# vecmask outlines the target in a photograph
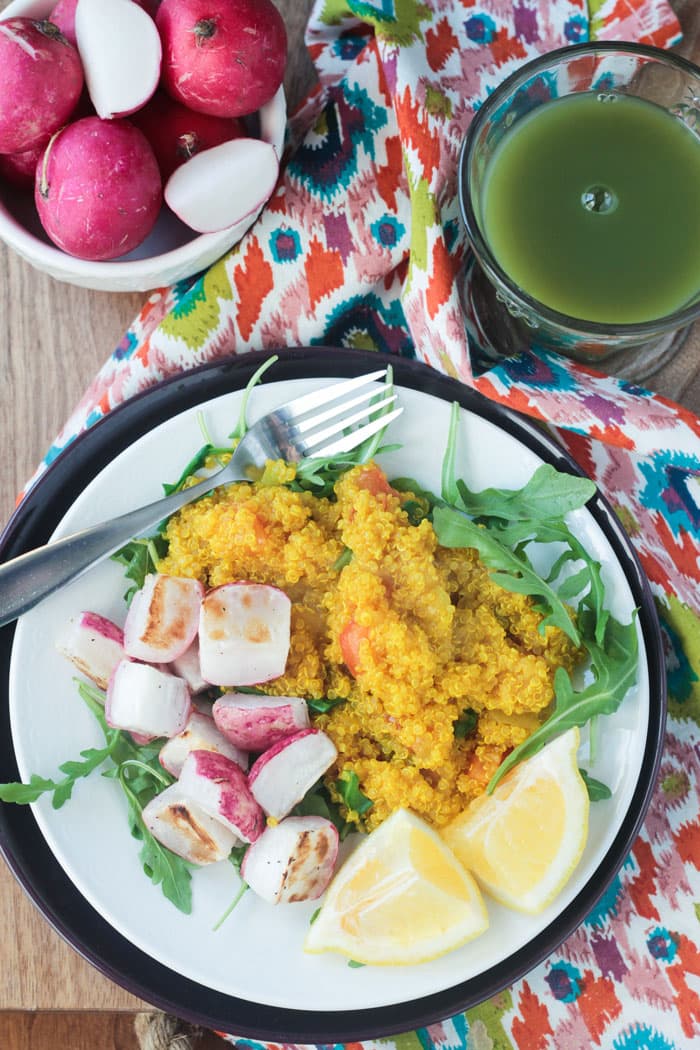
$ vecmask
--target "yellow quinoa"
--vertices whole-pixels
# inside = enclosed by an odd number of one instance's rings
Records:
[[[571,670],[579,654],[559,629],[538,630],[540,618],[528,597],[507,592],[493,582],[473,549],[442,549],[427,518],[414,526],[402,506],[411,496],[393,491],[376,464],[352,468],[337,484],[335,502],[274,484],[242,484],[218,491],[183,509],[167,525],[169,549],[159,571],[201,579],[209,587],[236,580],[263,582],[283,588],[293,602],[290,654],[284,676],[264,686],[269,693],[343,700],[327,713],[315,716],[314,724],[329,734],[338,749],[338,760],[325,778],[332,795],[341,802],[334,785],[341,772],[357,774],[361,791],[374,803],[362,818],[352,811],[344,815],[370,830],[403,805],[438,827],[444,826],[483,790],[505,753],[526,738],[545,716],[553,698],[553,676],[558,665]],[[455,736],[455,723],[469,711],[466,736]]]

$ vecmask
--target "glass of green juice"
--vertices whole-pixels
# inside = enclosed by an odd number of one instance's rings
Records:
[[[490,94],[472,119],[459,160],[459,192],[462,217],[473,252],[468,253],[460,288],[469,337],[480,355],[492,359],[540,346],[634,381],[648,377],[679,349],[692,322],[700,316],[700,69],[674,53],[631,43],[578,44],[545,54],[521,67]]]

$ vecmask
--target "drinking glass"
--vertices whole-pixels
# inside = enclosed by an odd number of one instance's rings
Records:
[[[587,43],[550,52],[526,64],[500,84],[475,113],[461,151],[459,167],[459,202],[463,221],[471,247],[459,283],[466,326],[478,356],[493,360],[518,352],[525,347],[553,349],[562,355],[635,381],[650,376],[679,350],[693,321],[700,316],[700,264],[671,251],[679,267],[678,278],[672,277],[672,287],[692,286],[691,294],[671,310],[644,320],[595,320],[560,310],[525,289],[498,258],[485,227],[485,205],[494,154],[517,129],[534,128],[533,116],[542,105],[584,95],[622,118],[630,108],[625,98],[653,104],[654,112],[642,107],[654,120],[681,122],[694,143],[680,143],[700,155],[700,69],[681,57],[658,49],[631,43]],[[615,186],[606,185],[604,146],[601,150],[600,178],[579,186],[570,172],[577,167],[570,134],[561,179],[571,178],[570,193],[576,197],[576,206],[593,213],[594,221],[605,222],[618,204]],[[653,277],[656,261],[654,235],[645,239],[642,260],[638,249],[630,255],[628,266],[619,268],[610,280],[611,289],[634,276],[634,267],[644,266]],[[673,201],[665,179],[661,177],[646,200],[641,229],[646,229],[647,217],[663,218]],[[619,188],[621,206],[632,198],[645,167],[631,154]],[[533,248],[539,239],[553,236],[546,213],[532,236]],[[595,258],[580,271],[581,290],[596,269]],[[563,229],[561,248],[573,256],[573,233]],[[648,156],[661,153],[652,126],[648,136]],[[522,199],[510,202],[520,209],[531,206],[524,190]],[[679,237],[685,233],[677,219],[668,234]],[[668,158],[669,164],[686,165],[685,156]],[[552,261],[552,268],[566,269],[567,263],[560,258]],[[588,155],[581,157],[581,169],[589,170]],[[700,245],[699,227],[692,234]],[[553,208],[550,222],[558,222]],[[555,285],[559,274],[549,275]],[[570,106],[571,122],[577,115]],[[554,157],[553,171],[560,166]],[[688,224],[697,218],[688,214]]]

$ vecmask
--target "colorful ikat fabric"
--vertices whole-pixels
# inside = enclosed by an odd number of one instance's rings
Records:
[[[700,1045],[700,423],[693,414],[637,385],[604,376],[545,352],[525,351],[483,371],[474,367],[459,304],[456,278],[467,252],[457,208],[456,173],[460,144],[476,107],[501,80],[535,54],[595,37],[672,45],[680,40],[679,22],[663,0],[404,0],[319,0],[308,25],[307,45],[318,72],[318,86],[289,123],[288,144],[277,190],[239,246],[197,279],[153,293],[61,432],[42,469],[79,432],[126,398],[167,376],[231,353],[289,346],[345,346],[415,357],[481,391],[489,398],[548,423],[613,504],[639,553],[656,595],[665,637],[670,703],[665,749],[658,784],[643,830],[619,873],[586,921],[552,956],[512,987],[472,1010],[426,1029],[360,1045],[405,1050],[681,1050]],[[263,1046],[231,1035],[239,1047]]]

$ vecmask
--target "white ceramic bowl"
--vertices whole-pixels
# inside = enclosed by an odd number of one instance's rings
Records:
[[[75,258],[54,245],[43,230],[34,205],[32,192],[0,181],[0,239],[31,265],[57,280],[88,288],[109,291],[144,291],[171,284],[207,268],[236,244],[256,219],[262,207],[235,225],[214,233],[199,234],[187,227],[164,204],[153,231],[137,248],[116,260],[97,262]],[[284,91],[281,86],[275,97],[259,111],[259,137],[273,145],[281,157],[286,123],[286,103]],[[55,5],[38,0],[15,0],[0,15],[2,21],[10,14],[16,16],[46,17]]]

